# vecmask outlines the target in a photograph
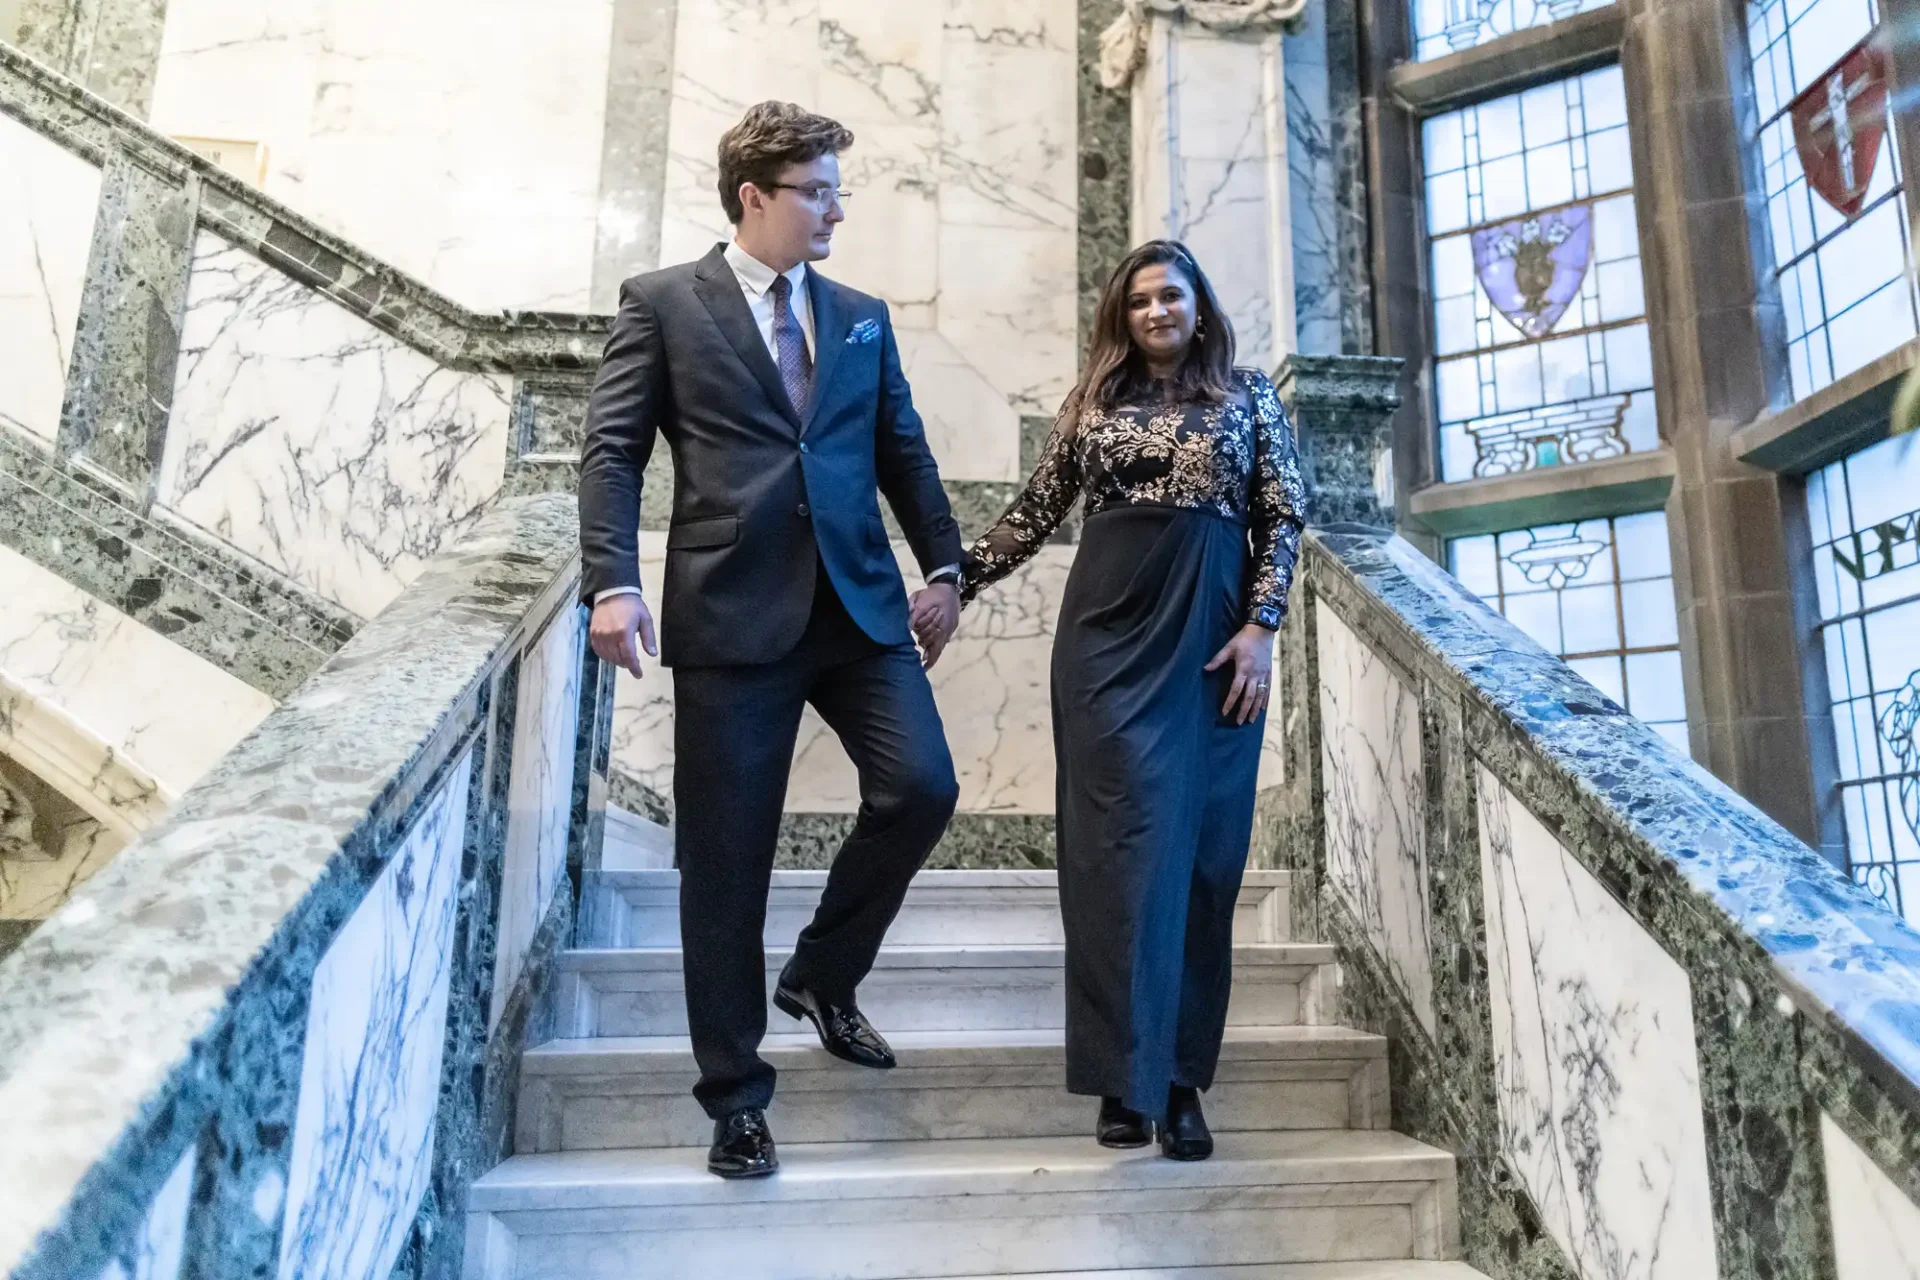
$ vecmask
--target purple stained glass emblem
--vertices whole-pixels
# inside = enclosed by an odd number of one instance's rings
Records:
[[[1492,302],[1526,338],[1537,339],[1547,334],[1577,296],[1591,259],[1592,241],[1591,205],[1581,204],[1488,227],[1471,234],[1477,277]]]

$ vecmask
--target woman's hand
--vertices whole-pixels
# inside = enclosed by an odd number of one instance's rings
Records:
[[[1241,726],[1251,721],[1265,710],[1270,700],[1270,685],[1274,632],[1256,624],[1250,623],[1243,626],[1207,664],[1205,670],[1211,672],[1230,662],[1233,666],[1234,676],[1221,712],[1223,716],[1234,717]]]

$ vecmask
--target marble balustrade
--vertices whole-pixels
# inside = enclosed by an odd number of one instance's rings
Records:
[[[193,784],[172,809],[0,964],[0,1107],[18,1119],[0,1153],[0,1271],[16,1277],[170,1280],[177,1275],[310,1277],[445,1273],[457,1268],[465,1186],[506,1153],[511,1076],[523,1047],[546,1036],[538,1017],[552,961],[572,929],[569,867],[599,848],[612,688],[582,641],[576,515],[565,495],[505,499],[422,571],[404,592]]]
[[[1467,1261],[1490,1275],[1525,1280],[1696,1280],[1700,1277],[1909,1277],[1920,1254],[1920,937],[1801,843],[1572,673],[1400,540],[1351,525],[1310,535],[1297,599],[1283,638],[1284,778],[1261,796],[1257,859],[1294,870],[1296,927],[1343,947],[1342,1021],[1390,1036],[1395,1067],[1395,1127],[1458,1153]]]

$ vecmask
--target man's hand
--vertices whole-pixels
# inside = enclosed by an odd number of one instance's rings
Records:
[[[953,583],[943,581],[923,588],[912,596],[910,611],[910,625],[923,653],[923,667],[928,670],[935,664],[957,627],[960,609],[959,592]]]
[[[594,653],[604,661],[628,671],[636,678],[643,676],[636,644],[636,630],[648,656],[657,656],[658,651],[653,619],[641,596],[632,592],[606,598],[593,606],[590,625],[590,642]]]

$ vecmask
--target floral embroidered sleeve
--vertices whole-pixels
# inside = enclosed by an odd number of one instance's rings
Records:
[[[962,576],[962,601],[969,602],[985,587],[1005,577],[1031,558],[1067,515],[1081,489],[1081,471],[1072,428],[1077,415],[1072,399],[1062,408],[1028,482],[996,524],[979,537],[964,556]]]
[[[1255,453],[1250,496],[1253,566],[1245,620],[1276,631],[1284,618],[1306,518],[1306,494],[1291,427],[1275,389],[1267,376],[1256,371],[1245,376],[1252,397],[1255,426]]]

